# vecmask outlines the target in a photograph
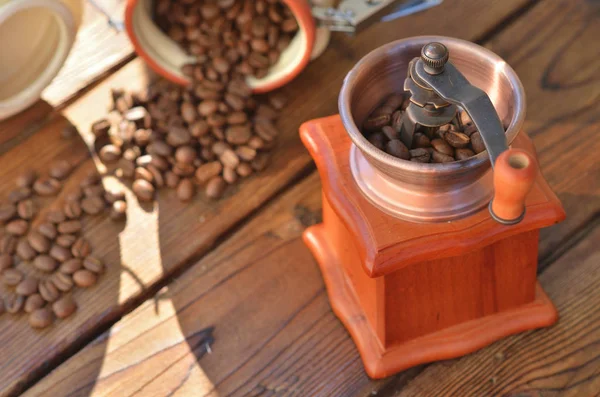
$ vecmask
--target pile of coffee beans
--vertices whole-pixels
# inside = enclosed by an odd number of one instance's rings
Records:
[[[371,144],[391,155],[401,159],[422,163],[444,163],[468,159],[486,149],[481,136],[476,127],[466,112],[460,110],[450,124],[443,125],[438,128],[422,127],[414,134],[411,148],[407,148],[405,144],[400,140],[400,133],[402,116],[409,104],[409,100],[407,96],[400,94],[392,94],[384,102],[374,110],[363,124],[362,132]]]
[[[155,2],[154,17],[157,24],[166,34],[190,54],[196,57],[198,63],[186,67],[183,72],[198,81],[203,79],[225,75],[231,70],[240,75],[252,75],[258,78],[266,77],[270,67],[278,62],[281,53],[287,48],[298,29],[298,23],[288,7],[279,0],[159,0]]]
[[[255,97],[245,80],[248,75],[263,77],[289,43],[298,29],[297,22],[287,7],[279,1],[224,1],[168,0],[156,2],[155,17],[159,26],[196,58],[198,62],[183,66],[183,73],[190,77],[191,84],[185,88],[162,80],[157,82],[142,93],[130,93],[119,90],[113,91],[113,107],[108,116],[92,125],[96,149],[102,162],[109,166],[114,165],[117,177],[133,180],[132,190],[140,201],[153,201],[157,189],[168,187],[176,190],[178,198],[184,202],[192,199],[199,185],[209,199],[218,199],[223,195],[226,186],[265,168],[269,162],[268,151],[273,148],[278,132],[275,122],[286,103],[285,96],[276,93],[264,98]]]
[[[65,195],[65,199],[60,208],[41,208],[45,198],[58,195],[72,170],[71,164],[65,160],[54,162],[49,168],[48,175],[42,177],[30,169],[16,178],[16,188],[8,194],[8,202],[0,206],[0,257],[0,264],[3,298],[0,302],[0,314],[6,311],[11,314],[28,313],[30,326],[34,328],[46,328],[57,318],[63,319],[73,314],[78,309],[71,293],[75,287],[87,288],[94,285],[105,267],[103,261],[92,254],[91,244],[82,234],[82,218],[109,213],[112,219],[121,220],[125,217],[126,203],[124,195],[119,192],[108,192],[103,188],[99,175],[94,172],[86,176],[77,188]]]

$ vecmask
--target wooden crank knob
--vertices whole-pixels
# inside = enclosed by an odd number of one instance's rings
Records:
[[[530,153],[520,149],[508,149],[498,156],[494,168],[493,180],[495,193],[489,207],[492,217],[498,222],[509,225],[518,223],[522,220],[525,214],[525,199],[532,187],[536,177],[538,167],[536,161]]]

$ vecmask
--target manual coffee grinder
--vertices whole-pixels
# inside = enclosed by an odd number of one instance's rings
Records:
[[[323,223],[307,228],[303,237],[322,270],[333,310],[349,331],[359,350],[368,374],[374,378],[384,377],[418,364],[460,356],[472,352],[508,335],[553,324],[559,315],[538,283],[536,277],[539,229],[559,222],[566,217],[561,204],[539,171],[533,143],[522,129],[525,116],[525,99],[522,85],[514,71],[497,55],[475,44],[453,38],[424,36],[397,41],[376,49],[361,60],[346,77],[339,98],[340,115],[309,121],[301,126],[301,138],[317,164],[323,187]],[[403,115],[401,138],[409,147],[415,129],[444,125],[455,116],[458,105],[467,112],[482,136],[487,150],[465,160],[442,164],[417,163],[395,158],[371,145],[357,128],[388,94],[411,91],[410,103]]]

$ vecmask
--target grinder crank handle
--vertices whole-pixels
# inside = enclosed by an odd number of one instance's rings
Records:
[[[489,208],[492,217],[497,221],[504,224],[514,224],[519,222],[523,219],[525,210],[525,198],[533,185],[537,171],[536,163],[532,156],[523,150],[509,149],[502,124],[488,95],[482,90],[470,84],[468,80],[459,72],[453,64],[448,63],[449,53],[446,47],[440,43],[431,43],[423,47],[421,57],[415,64],[416,77],[426,84],[438,95],[450,103],[460,106],[468,113],[480,134],[486,147],[494,172],[494,182],[495,196],[490,203]]]

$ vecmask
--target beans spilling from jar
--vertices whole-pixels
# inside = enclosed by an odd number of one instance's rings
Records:
[[[96,147],[100,159],[108,166],[114,165],[118,177],[133,180],[132,190],[140,201],[154,200],[156,190],[166,187],[175,189],[180,201],[190,201],[200,188],[209,199],[219,199],[224,193],[227,186],[268,166],[270,151],[279,132],[276,123],[280,112],[286,103],[285,97],[278,92],[264,97],[255,97],[246,81],[247,76],[264,77],[297,32],[298,25],[288,8],[279,1],[158,1],[155,12],[157,22],[168,35],[196,57],[196,63],[184,66],[182,71],[192,82],[188,87],[181,87],[162,80],[151,86],[143,93],[130,93],[119,90],[113,92],[113,109],[107,117],[93,124],[92,131],[96,138]]]
[[[372,145],[393,156],[405,160],[421,163],[444,163],[464,160],[486,150],[481,135],[466,112],[459,110],[456,117],[450,123],[437,127],[420,127],[413,137],[412,147],[408,148],[400,139],[401,123],[403,114],[409,104],[409,100],[407,96],[400,94],[392,94],[385,99],[383,103],[374,110],[363,124],[362,133]]]
[[[0,262],[2,298],[0,302],[0,314],[6,312],[11,314],[28,313],[31,328],[44,328],[53,324],[56,319],[63,319],[72,315],[78,308],[72,293],[77,288],[89,288],[95,284],[105,268],[103,261],[94,254],[90,241],[83,234],[84,219],[88,217],[107,216],[117,221],[125,219],[126,201],[123,192],[106,192],[98,174],[94,172],[87,175],[78,186],[65,193],[63,200],[53,202],[51,198],[59,195],[72,170],[71,164],[64,159],[49,165],[48,175],[38,175],[36,171],[28,170],[17,177],[15,189],[9,192],[6,203],[0,205]]]

